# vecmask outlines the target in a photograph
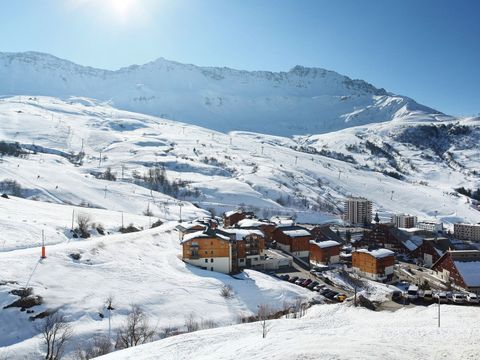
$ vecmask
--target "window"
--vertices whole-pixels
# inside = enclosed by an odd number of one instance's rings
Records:
[[[246,260],[242,258],[243,259],[240,259],[241,264],[242,263]]]
[[[214,253],[212,249],[211,254],[213,254]]]
[[[211,260],[210,258],[210,262],[213,263],[214,261],[213,257]]]
[[[212,270],[210,271],[213,271],[213,267],[209,268]]]
[[[208,259],[205,259],[205,262],[208,263]]]
[[[213,240],[211,243],[211,246],[213,246]]]
[[[205,254],[208,254],[208,252],[209,251],[205,250]]]

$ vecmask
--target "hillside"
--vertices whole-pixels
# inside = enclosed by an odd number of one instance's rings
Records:
[[[22,157],[4,156],[0,168],[0,181],[13,178],[21,187],[18,195],[31,199],[132,213],[140,215],[149,209],[155,219],[178,220],[181,211],[184,219],[205,216],[208,210],[217,214],[241,206],[252,209],[261,217],[295,214],[300,222],[338,221],[344,197],[352,194],[366,196],[374,201],[374,210],[385,216],[393,212],[407,212],[423,217],[437,216],[448,224],[463,220],[478,222],[479,212],[470,207],[466,198],[455,193],[454,187],[478,188],[478,119],[450,120],[430,122],[421,119],[368,125],[317,136],[288,138],[237,131],[226,134],[187,124],[115,109],[109,105],[85,98],[71,98],[65,101],[47,97],[14,97],[0,100],[0,140],[12,143],[17,142],[29,153]],[[438,126],[438,138],[432,137],[431,143],[442,148],[426,149],[418,141],[431,126]],[[118,181],[108,181],[102,178],[109,167]]]
[[[398,360],[447,358],[453,360],[475,359],[478,354],[477,335],[480,329],[478,325],[479,315],[477,310],[469,307],[442,306],[442,328],[437,328],[437,310],[436,305],[399,310],[395,313],[370,311],[341,305],[330,305],[311,308],[305,318],[276,320],[270,321],[271,329],[266,339],[262,339],[260,325],[256,323],[232,326],[227,328],[209,330],[170,338],[98,358],[104,360],[152,360],[161,358],[166,360],[207,359],[227,360],[240,358],[256,360],[269,358],[281,360],[294,359],[362,360],[367,359],[385,359]]]
[[[35,327],[37,323],[29,321],[29,317],[37,315],[47,309],[60,309],[68,316],[68,320],[75,329],[75,342],[79,344],[91,338],[92,334],[108,334],[105,304],[106,299],[111,296],[115,299],[112,326],[114,333],[122,324],[132,303],[138,304],[147,312],[153,326],[160,332],[167,327],[183,327],[187,316],[193,314],[197,321],[209,321],[218,325],[226,325],[238,322],[239,317],[254,315],[259,304],[265,303],[274,304],[280,309],[284,302],[293,302],[299,297],[307,299],[312,297],[312,293],[307,290],[255,271],[246,271],[236,278],[200,269],[184,264],[178,256],[181,252],[178,235],[173,229],[177,223],[171,222],[157,228],[131,234],[113,235],[87,240],[75,240],[47,247],[47,259],[41,260],[38,245],[32,243],[31,248],[0,253],[0,323],[9,325],[0,327],[0,357],[4,356],[8,359],[35,359],[41,356],[41,339]],[[34,295],[43,297],[44,304],[33,307],[34,312],[30,314],[17,308],[2,309],[19,298],[8,292],[22,287],[32,287]],[[225,284],[232,285],[235,298],[225,299],[220,294],[220,289]],[[48,222],[49,212],[37,211],[36,221]],[[28,204],[17,204],[17,209],[28,210]],[[107,220],[98,215],[96,219]],[[45,204],[45,209],[53,204]],[[37,234],[33,232],[29,235],[33,237]]]
[[[114,71],[110,71],[85,67],[47,54],[28,52],[24,53],[0,53],[0,95],[39,95],[59,97],[65,99],[71,96],[82,96],[109,102],[117,108],[178,120],[225,132],[236,130],[287,136],[298,134],[318,134],[360,125],[416,116],[433,121],[444,118],[438,111],[419,104],[407,97],[389,93],[361,80],[355,80],[326,69],[296,66],[287,72],[254,71],[250,72],[226,68],[200,67],[161,59],[142,65],[135,65]]]

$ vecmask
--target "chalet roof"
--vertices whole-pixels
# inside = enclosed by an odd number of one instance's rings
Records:
[[[310,230],[313,233],[317,232],[322,234],[325,238],[342,243],[344,242],[342,238],[335,232],[331,229],[329,225],[320,225],[322,226],[317,226]]]
[[[306,229],[302,227],[294,225],[295,226],[284,225],[281,225],[277,226],[277,229],[282,232],[286,235],[293,238],[298,237],[311,236],[311,233]]]
[[[253,218],[251,219],[247,218],[239,221],[236,225],[237,227],[242,228],[253,227],[257,227],[263,225],[270,225],[270,223]]]
[[[480,260],[474,261],[462,261],[456,260],[458,261],[454,261],[455,266],[462,277],[465,284],[469,287],[480,287]]]
[[[182,231],[188,230],[192,229],[196,227],[201,227],[206,228],[207,225],[204,223],[197,221],[191,221],[193,222],[184,223],[177,225],[176,228],[177,230]]]
[[[229,211],[225,212],[224,215],[225,217],[229,217],[235,214],[245,214],[247,216],[254,216],[254,214],[253,212],[249,212],[238,209],[237,210]]]
[[[209,227],[203,231],[199,231],[188,234],[186,234],[181,242],[182,243],[189,241],[196,238],[218,238],[222,240],[229,241],[231,240],[231,234],[228,233],[220,229],[213,229]]]
[[[235,240],[243,240],[246,236],[254,234],[263,237],[264,235],[262,231],[254,229],[245,229],[234,228],[230,229],[224,229],[223,231],[230,234],[235,235]]]
[[[355,251],[356,252],[363,253],[367,253],[376,258],[379,259],[391,256],[394,256],[395,253],[393,251],[386,249],[366,250],[368,249],[360,249]]]
[[[337,246],[341,246],[342,245],[338,242],[331,240],[320,241],[310,240],[310,244],[313,244],[323,249]]]

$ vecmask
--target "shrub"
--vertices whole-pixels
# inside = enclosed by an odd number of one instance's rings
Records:
[[[231,286],[227,284],[225,284],[221,287],[220,291],[220,295],[226,299],[230,299],[233,298],[234,295],[233,290]]]
[[[132,347],[152,341],[155,331],[149,324],[148,318],[140,306],[133,304],[131,306],[131,310],[123,326],[117,331],[117,339],[115,347],[118,349],[122,349]]]

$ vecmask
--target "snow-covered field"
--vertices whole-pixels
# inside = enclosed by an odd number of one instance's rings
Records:
[[[259,323],[253,323],[203,331],[174,337],[98,358],[104,360],[146,360],[163,359],[167,360],[208,359],[224,360],[235,359],[274,359],[279,360],[302,359],[351,360],[376,359],[403,360],[426,359],[473,360],[478,358],[480,347],[478,340],[480,312],[477,308],[452,306],[445,305],[441,307],[441,329],[437,327],[437,306],[402,309],[394,313],[386,312],[373,312],[368,310],[340,305],[326,305],[312,307],[305,318],[297,319],[286,319],[270,321],[271,328],[266,339],[262,338],[261,329]]]
[[[181,249],[176,231],[172,230],[176,223],[172,222],[157,228],[126,235],[113,235],[87,240],[72,241],[47,247],[47,258],[40,261],[40,248],[24,249],[0,253],[0,280],[16,282],[0,286],[0,309],[11,303],[19,297],[8,294],[10,290],[22,287],[32,287],[35,294],[43,297],[45,304],[32,308],[36,311],[31,315],[14,308],[0,310],[0,354],[10,359],[35,359],[41,357],[42,347],[34,322],[28,320],[29,317],[47,309],[60,309],[74,327],[75,341],[78,345],[95,334],[108,334],[108,320],[100,318],[99,313],[106,315],[105,304],[107,298],[113,295],[114,303],[112,326],[114,332],[123,323],[131,304],[139,304],[148,315],[152,324],[159,332],[167,326],[183,328],[186,316],[193,313],[198,321],[211,320],[220,325],[236,324],[242,316],[250,316],[256,312],[259,304],[268,303],[281,310],[285,302],[293,302],[298,298],[308,299],[313,296],[310,291],[255,271],[246,271],[235,278],[227,275],[206,271],[187,265],[180,260]],[[219,294],[223,284],[231,285],[234,292],[233,299],[226,299]],[[80,254],[80,260],[74,260],[70,254]]]
[[[350,195],[363,195],[374,201],[374,209],[384,215],[395,212],[407,212],[423,218],[437,218],[451,224],[458,221],[478,222],[480,214],[466,203],[466,198],[452,195],[454,186],[478,187],[478,174],[472,173],[478,164],[475,153],[453,148],[452,152],[463,168],[447,168],[443,159],[437,162],[421,158],[421,151],[416,149],[417,156],[400,148],[398,158],[413,162],[414,167],[400,180],[366,168],[367,165],[386,164],[386,159],[354,154],[357,164],[334,159],[326,156],[298,151],[292,148],[307,144],[318,149],[328,144],[328,149],[339,151],[355,139],[364,138],[375,140],[369,127],[354,128],[316,138],[301,138],[295,139],[243,132],[220,133],[199,127],[139,114],[121,111],[88,99],[73,98],[67,101],[45,97],[16,97],[0,100],[0,138],[7,141],[17,141],[25,146],[36,147],[38,153],[25,159],[3,157],[0,169],[0,180],[10,178],[17,180],[31,198],[75,205],[86,204],[111,210],[142,214],[148,206],[156,217],[169,220],[178,219],[180,208],[175,198],[133,183],[133,171],[143,174],[154,166],[165,167],[168,180],[185,182],[178,196],[185,201],[182,212],[187,219],[207,213],[189,204],[196,204],[204,209],[213,209],[218,214],[241,205],[253,208],[259,216],[296,213],[298,222],[338,221],[344,197]],[[81,152],[82,148],[86,155],[82,166],[74,165],[66,159],[65,154]],[[117,176],[116,182],[98,179],[93,175],[105,171],[109,166]],[[394,132],[402,122],[392,122],[381,125],[384,132]],[[471,119],[464,121],[476,131],[479,120]],[[474,132],[464,139],[470,140],[476,136]],[[392,139],[391,146],[398,146]]]

